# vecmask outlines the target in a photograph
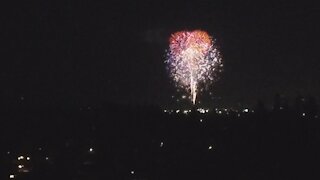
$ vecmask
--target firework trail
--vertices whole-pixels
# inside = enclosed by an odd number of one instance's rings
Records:
[[[201,85],[207,85],[211,83],[216,79],[215,72],[219,71],[222,66],[220,53],[216,47],[215,43],[212,38],[204,31],[198,30],[193,31],[182,31],[172,34],[169,40],[169,48],[166,61],[165,62],[170,72],[170,75],[173,79],[177,86],[186,90],[190,92],[190,98],[194,105],[196,102],[197,94]]]

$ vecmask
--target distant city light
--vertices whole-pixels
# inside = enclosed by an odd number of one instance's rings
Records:
[[[305,116],[307,114],[303,113],[302,112],[302,116]]]
[[[8,151],[7,154],[10,154],[10,151]]]
[[[24,156],[20,156],[19,155],[18,160],[23,160],[24,158]]]
[[[198,108],[197,111],[203,114],[205,113],[205,110],[201,108]]]
[[[131,174],[134,174],[136,172],[132,171],[131,170]]]
[[[29,161],[30,159],[30,157],[25,158]]]
[[[46,160],[49,160],[49,157],[45,157]]]
[[[200,122],[203,122],[203,119],[200,119]]]
[[[164,145],[164,143],[162,141],[160,144],[160,147],[163,147]]]
[[[18,165],[19,170],[20,169],[24,167],[24,165]]]
[[[208,149],[211,150],[214,148],[211,146],[209,146]]]
[[[182,113],[187,115],[187,114],[192,112],[192,110],[190,109],[186,109],[182,110],[180,109],[172,110],[164,109],[163,112],[165,113],[172,114],[170,113],[175,113],[179,114],[177,113]],[[197,111],[202,114],[209,113],[210,109],[198,108]],[[224,111],[220,110],[218,112],[217,108],[216,111],[217,113],[220,111],[220,114],[224,113],[222,112]],[[227,108],[225,111],[228,112]]]
[[[92,152],[95,150],[93,148],[89,148],[89,152],[93,153]]]
[[[246,107],[243,111],[243,112],[248,113],[249,111],[248,107],[247,109]]]
[[[10,179],[14,179],[15,177],[16,176],[12,174],[10,175],[9,176]]]
[[[184,110],[183,112],[184,114],[188,114],[189,111],[188,110]]]

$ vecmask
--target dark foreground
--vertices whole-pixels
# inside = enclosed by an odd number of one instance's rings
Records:
[[[142,180],[195,179],[244,179],[248,180],[279,179],[319,179],[320,149],[320,122],[315,109],[306,109],[284,108],[268,111],[258,107],[254,112],[222,112],[221,114],[211,111],[205,114],[192,112],[187,115],[180,113],[168,114],[157,108],[149,107],[132,108],[126,107],[107,107],[98,109],[66,110],[20,110],[1,112],[1,156],[0,179],[64,180],[95,180],[106,179],[115,180],[138,179]]]

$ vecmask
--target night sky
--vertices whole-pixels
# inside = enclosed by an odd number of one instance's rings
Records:
[[[319,23],[320,11],[314,4],[306,4],[306,0],[296,4],[290,1],[263,2],[259,1],[222,1],[207,0],[190,2],[182,1],[144,1],[120,2],[104,1],[97,2],[63,1],[20,2],[12,1],[3,4],[0,18],[1,26],[1,65],[0,77],[1,87],[0,91],[1,103],[13,106],[23,103],[33,106],[68,105],[92,105],[103,102],[141,104],[172,105],[175,101],[171,96],[179,96],[168,76],[163,62],[170,34],[179,30],[188,30],[201,29],[206,31],[216,39],[223,56],[224,70],[220,75],[220,80],[215,83],[210,90],[214,97],[221,98],[222,103],[231,106],[238,103],[253,104],[259,99],[269,101],[277,92],[293,98],[296,94],[319,96],[320,90],[320,67],[318,46],[320,27]],[[201,101],[214,102],[205,94],[199,97]]]

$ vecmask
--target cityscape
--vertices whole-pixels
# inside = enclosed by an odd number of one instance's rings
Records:
[[[318,173],[317,168],[306,162],[319,160],[317,154],[320,148],[318,107],[313,98],[296,97],[296,104],[289,105],[284,101],[276,96],[272,109],[267,109],[260,103],[253,109],[246,108],[239,110],[220,108],[211,109],[203,108],[181,109],[171,110],[145,106],[138,107],[120,106],[100,106],[100,108],[83,108],[76,110],[56,110],[33,113],[29,110],[20,110],[20,114],[9,112],[2,112],[2,119],[12,119],[1,129],[2,135],[2,148],[1,156],[3,160],[2,179],[101,179],[105,178],[120,179],[184,179],[215,177],[221,179],[248,178],[246,179],[269,178],[275,179],[313,177]],[[20,118],[30,118],[27,124],[20,125]],[[50,117],[51,121],[41,122],[43,118]],[[290,176],[282,173],[296,171]],[[32,128],[37,125],[37,129]]]

